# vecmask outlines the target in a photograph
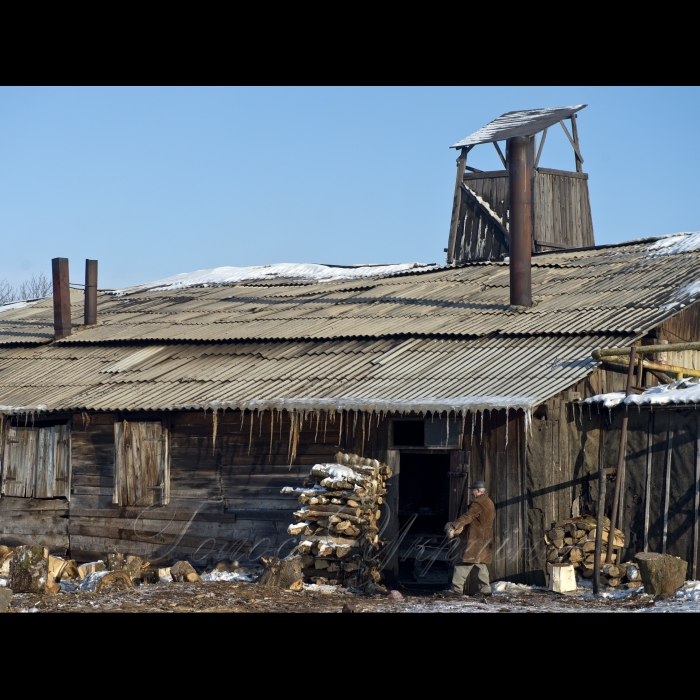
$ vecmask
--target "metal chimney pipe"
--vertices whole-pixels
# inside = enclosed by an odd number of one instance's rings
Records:
[[[94,325],[97,321],[97,283],[98,261],[86,259],[85,276],[84,318],[84,325]]]
[[[510,305],[532,307],[531,259],[532,243],[532,197],[531,182],[533,166],[531,140],[527,137],[515,137],[508,140],[509,188],[509,230],[510,244],[509,248],[510,288]]]
[[[70,297],[69,274],[69,262],[67,258],[54,258],[52,262],[53,292],[54,324],[55,340],[71,336],[71,316]]]

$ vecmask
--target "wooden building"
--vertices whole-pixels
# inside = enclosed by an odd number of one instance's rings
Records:
[[[254,268],[231,277],[226,269],[98,295],[97,313],[76,324],[87,296],[67,289],[67,260],[56,267],[53,298],[0,311],[0,544],[37,542],[85,562],[115,551],[144,555],[153,563],[186,558],[199,565],[227,558],[254,559],[273,550],[285,554],[295,543],[286,530],[298,502],[280,488],[300,485],[315,463],[332,461],[338,449],[390,462],[395,474],[383,513],[384,538],[401,544],[386,569],[406,581],[414,579],[415,562],[431,554],[445,579],[443,525],[465,507],[465,487],[471,480],[484,479],[496,504],[494,579],[541,581],[544,531],[555,520],[590,511],[595,498],[596,472],[608,438],[593,414],[581,424],[579,401],[623,388],[627,371],[592,358],[594,348],[700,339],[693,284],[700,261],[700,240],[693,234],[572,250],[553,249],[532,253],[532,307],[509,304],[510,263],[490,257],[440,266],[395,266],[348,268],[309,265]]]

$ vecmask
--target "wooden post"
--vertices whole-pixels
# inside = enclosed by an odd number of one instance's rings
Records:
[[[447,263],[450,264],[455,260],[455,250],[460,209],[461,209],[461,186],[466,168],[467,155],[473,146],[469,146],[461,149],[460,155],[457,160],[457,172],[453,202],[453,206],[451,223],[448,244]]]
[[[644,524],[644,552],[648,552],[649,540],[650,499],[651,497],[651,478],[652,456],[654,414],[650,411],[648,426],[647,461],[646,462],[645,499]]]
[[[594,559],[593,593],[598,595],[600,588],[600,573],[602,553],[602,544],[603,522],[605,506],[606,476],[606,471],[602,454],[602,429],[601,432],[601,446],[599,460],[599,486],[598,505],[596,518],[597,520]],[[608,538],[610,541],[614,540],[614,530],[611,529],[611,533]]]
[[[670,491],[671,475],[672,455],[674,431],[671,427],[668,433],[668,448],[666,464],[663,520],[662,553],[666,554],[667,542],[668,516],[670,501]]]
[[[575,162],[576,172],[582,172],[582,163],[579,157],[580,149],[578,133],[577,126],[577,115],[573,114],[571,117],[572,133],[575,145]]]
[[[697,569],[698,547],[700,504],[700,416],[699,414],[697,419],[696,442],[695,475],[694,521],[693,552],[692,573],[693,580],[697,580]]]
[[[622,484],[624,480],[626,443],[627,443],[628,413],[626,409],[623,405],[625,411],[622,420],[614,497],[610,521],[610,534],[608,539],[608,543],[606,559],[607,564],[612,563],[612,558],[615,529],[617,525],[618,516],[618,508],[620,501],[620,495]],[[631,350],[627,381],[625,396],[629,396],[632,391],[635,367],[636,355],[636,350],[633,345]]]
[[[391,468],[392,474],[386,497],[387,509],[388,511],[387,516],[388,520],[386,529],[382,536],[384,540],[391,543],[396,541],[399,535],[399,490],[400,468],[400,450],[387,449],[386,454],[386,463]],[[390,561],[385,565],[384,570],[388,578],[393,578],[394,582],[398,579],[399,571],[399,553],[397,547],[393,553]]]

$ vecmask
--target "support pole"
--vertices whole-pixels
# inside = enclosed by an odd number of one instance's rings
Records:
[[[457,231],[459,223],[459,215],[461,207],[461,187],[466,168],[467,159],[467,155],[473,146],[462,148],[457,161],[457,170],[451,223],[448,242],[447,257],[447,264],[451,264],[455,262],[456,254],[456,249]]]
[[[510,272],[510,305],[532,307],[531,263],[532,243],[532,177],[533,165],[532,142],[527,136],[508,139],[509,188],[510,236],[509,264]]]
[[[610,528],[606,558],[606,563],[610,564],[612,556],[614,541],[614,534],[617,523],[617,516],[620,497],[621,486],[624,479],[625,455],[627,438],[628,418],[628,413],[626,407],[622,420],[616,477],[615,490],[610,521]],[[636,360],[636,351],[633,345],[631,351],[625,396],[629,396],[632,390]],[[599,528],[602,524],[599,519]]]
[[[604,466],[602,440],[602,429],[599,460],[599,488],[597,514],[597,521],[594,558],[593,592],[597,595],[600,589],[600,575],[602,552],[602,543],[603,521],[605,506],[606,478],[606,470]]]

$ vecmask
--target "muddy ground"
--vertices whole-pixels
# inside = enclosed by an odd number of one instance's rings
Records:
[[[632,612],[697,611],[699,606],[690,601],[657,601],[640,591],[611,593],[597,599],[585,590],[573,595],[560,595],[537,589],[524,593],[494,595],[490,597],[464,597],[456,600],[443,594],[416,594],[403,591],[403,599],[391,600],[384,596],[364,596],[338,592],[323,592],[308,590],[297,592],[276,590],[254,583],[207,582],[198,584],[180,583],[145,584],[131,589],[102,595],[87,591],[62,592],[52,595],[14,594],[9,612],[157,612],[170,613],[201,612],[205,613],[320,612],[338,613],[346,603],[357,612],[599,612]]]

